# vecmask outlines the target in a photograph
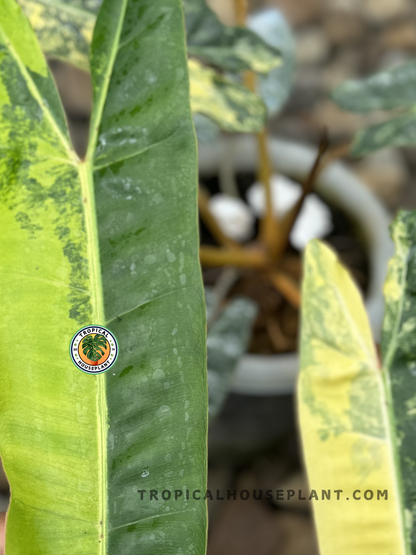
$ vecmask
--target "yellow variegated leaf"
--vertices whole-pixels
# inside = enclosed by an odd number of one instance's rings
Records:
[[[71,63],[85,70],[89,70],[89,51],[96,18],[96,12],[101,2],[100,0],[83,0],[79,5],[75,2],[66,2],[50,0],[17,0],[28,17],[36,34],[43,51],[46,56],[62,59]]]
[[[381,372],[361,296],[346,269],[339,264],[334,253],[318,241],[312,241],[306,250],[303,293],[301,344],[301,369],[298,386],[298,408],[304,452],[310,487],[317,495],[313,502],[321,555],[402,555],[409,554],[404,526],[399,469],[396,463],[396,441]],[[331,498],[322,500],[322,490],[330,491]]]
[[[208,117],[218,124],[222,129],[232,132],[257,132],[263,128],[266,116],[266,108],[260,97],[234,82],[224,77],[214,70],[203,65],[195,59],[189,59],[188,64],[190,79],[191,102],[192,112],[202,114]]]
[[[102,0],[79,0],[79,2],[58,0],[17,0],[29,19],[35,31],[44,54],[48,57],[61,59],[71,63],[85,70],[89,70],[89,50],[96,18],[96,13]],[[215,71],[203,66],[195,60],[189,60],[189,67],[191,86],[191,103],[193,111],[207,116],[224,130],[231,132],[257,132],[263,128],[266,116],[266,109],[260,97]],[[266,46],[258,52],[267,51]]]

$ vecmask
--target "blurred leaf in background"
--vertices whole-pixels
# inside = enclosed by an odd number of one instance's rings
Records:
[[[216,317],[214,313],[218,310],[215,290],[211,288],[206,288],[205,293],[207,309],[207,316],[208,324],[214,316],[215,320],[208,326],[207,345],[208,367],[209,413],[210,419],[214,418],[219,414],[228,395],[233,375],[238,363],[249,347],[253,324],[257,314],[257,304],[247,298],[235,298],[226,305]]]
[[[373,125],[357,133],[353,142],[351,149],[352,154],[356,156],[364,156],[384,147],[393,146],[416,146],[416,62],[410,62],[361,80],[353,80],[343,83],[332,92],[332,98],[342,109],[357,113],[366,113],[376,110],[388,111],[395,110],[395,117],[385,122]]]
[[[321,555],[331,555],[341,549],[343,555],[409,555],[416,552],[416,491],[415,443],[416,437],[416,212],[400,212],[392,226],[392,233],[396,246],[396,255],[391,261],[384,291],[386,305],[381,349],[383,361],[379,361],[364,306],[357,288],[347,271],[337,260],[335,254],[320,242],[312,241],[306,249],[303,291],[301,345],[301,368],[298,386],[298,402],[303,446],[310,485],[315,490],[342,490],[342,497],[314,503]],[[386,497],[380,498],[379,492],[387,492]]]
[[[263,73],[267,72],[276,67],[281,61],[280,54],[275,47],[266,43],[254,33],[244,28],[224,26],[203,0],[183,0],[187,31],[188,53],[217,68],[206,68],[205,72],[201,63],[196,60],[190,60],[191,100],[193,112],[208,117],[223,130],[231,132],[256,132],[261,130],[265,124],[266,110],[260,98],[238,84],[233,76],[224,75],[223,70],[237,73],[248,69]],[[61,59],[89,71],[89,49],[97,11],[101,3],[101,0],[18,0],[29,18],[44,52],[47,57]],[[211,124],[209,134],[205,133],[205,138],[211,136],[215,127]],[[197,128],[205,127],[203,118]]]
[[[190,72],[190,87],[192,102],[192,110],[197,113],[208,117],[224,130],[232,132],[255,132],[259,130],[259,122],[264,122],[266,118],[266,109],[260,97],[250,91],[246,88],[208,67],[203,65],[197,59],[189,59],[188,64]]]
[[[283,107],[287,101],[292,90],[295,67],[295,40],[290,26],[280,11],[276,9],[268,9],[249,15],[247,23],[249,28],[258,35],[266,42],[277,49],[281,54],[282,62],[279,66],[272,69],[264,75],[259,75],[259,93],[266,105],[269,117],[279,112]]]
[[[28,17],[35,32],[41,47],[46,57],[55,58],[68,62],[89,72],[89,52],[97,13],[101,5],[102,0],[18,0],[18,2]]]
[[[269,44],[252,31],[242,27],[231,27],[224,25],[207,5],[205,0],[183,0],[187,35],[188,53],[197,57],[209,64],[233,73],[238,73],[248,69],[260,73],[266,73],[277,66],[281,61],[279,52],[274,46]]]

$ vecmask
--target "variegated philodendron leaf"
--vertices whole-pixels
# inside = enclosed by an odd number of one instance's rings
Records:
[[[45,55],[68,61],[85,70],[89,69],[88,54],[97,10],[102,0],[18,0],[31,22]],[[206,115],[224,130],[232,132],[256,132],[263,128],[266,115],[265,108],[260,98],[246,89],[212,69],[205,69],[195,60],[190,60],[189,67],[191,82],[191,104],[194,112]],[[262,55],[258,59],[251,53],[253,60],[253,67],[263,70],[269,64],[274,65],[278,64],[278,58],[270,53],[274,48],[264,45],[263,51],[258,44],[257,48]],[[209,13],[208,22],[214,19],[226,35],[226,28],[219,23],[215,16],[203,2],[205,15]],[[250,40],[245,48],[250,50],[254,35],[248,31],[241,30],[242,36],[246,33]],[[245,51],[238,42],[235,46],[236,55],[246,57]],[[185,8],[193,13],[193,1],[184,3]],[[224,55],[222,47],[219,49],[221,59]],[[256,40],[261,45],[261,39]],[[198,9],[202,9],[198,2]],[[269,60],[264,63],[263,58]]]
[[[89,71],[89,51],[97,12],[103,0],[17,0],[27,15],[36,34],[42,49],[46,56],[65,60],[85,70]]]
[[[390,110],[396,108],[400,108],[411,107],[416,104],[416,62],[411,62],[377,74],[361,80],[350,80],[338,86],[331,94],[332,98],[342,109],[358,113],[364,113],[376,110]]]
[[[197,204],[197,152],[190,105],[183,13],[180,0],[104,0],[97,19],[91,47],[91,72],[95,97],[86,160],[79,160],[72,147],[58,93],[30,23],[15,0],[0,0],[0,419],[0,454],[12,491],[6,526],[6,552],[10,555],[159,555],[169,553],[205,555],[207,522],[205,502],[186,497],[185,491],[206,489],[206,437],[208,412],[205,308],[198,253]],[[94,376],[80,371],[72,362],[67,349],[80,328],[95,326],[108,328],[118,341],[118,359],[108,371]],[[159,492],[156,497],[149,497],[150,489]]]
[[[383,123],[377,124],[357,132],[351,147],[351,154],[358,157],[365,156],[385,147],[416,146],[416,114],[410,113],[391,119]]]
[[[365,113],[377,110],[405,109],[406,113],[382,123],[374,125],[357,133],[351,149],[352,154],[356,156],[364,156],[384,147],[393,146],[416,146],[416,116],[414,110],[416,106],[416,62],[411,62],[377,74],[365,79],[347,81],[336,88],[332,93],[332,99],[343,109],[358,113]]]
[[[396,246],[396,254],[390,263],[389,271],[384,290],[386,304],[382,338],[383,367],[386,373],[386,385],[390,393],[391,409],[396,428],[398,459],[400,461],[405,521],[407,525],[412,554],[416,553],[416,389],[416,212],[400,212],[392,225],[392,233]]]
[[[406,516],[403,503],[403,486],[397,452],[402,435],[394,425],[388,380],[384,380],[361,295],[346,269],[338,262],[334,253],[320,242],[312,240],[305,251],[302,297],[301,366],[298,387],[298,408],[303,447],[310,488],[316,492],[317,498],[313,503],[321,555],[340,553],[344,555],[411,555],[406,526]],[[331,499],[322,498],[322,490],[330,493]]]
[[[263,41],[258,35],[243,27],[229,27],[221,23],[213,11],[209,8],[204,0],[183,0],[187,35],[188,52],[215,66],[231,72],[238,72],[250,69],[259,73],[267,73],[281,63],[280,53],[276,48]]]
[[[190,59],[188,63],[190,78],[191,103],[193,112],[207,116],[223,129],[232,132],[258,132],[264,127],[266,116],[266,108],[260,97],[238,84],[224,77],[214,70],[203,65],[195,59]]]

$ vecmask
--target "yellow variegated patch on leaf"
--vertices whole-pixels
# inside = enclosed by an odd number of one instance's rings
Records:
[[[210,118],[224,130],[232,132],[258,132],[263,128],[266,116],[266,108],[260,97],[208,67],[204,66],[198,61],[191,58],[188,62],[190,81],[191,103],[193,112],[202,114]]]
[[[17,0],[28,17],[37,35],[38,40],[45,55],[67,61],[84,70],[89,70],[89,52],[96,16],[93,10],[88,8],[88,2],[84,2],[82,8],[70,2],[41,1],[37,0]]]
[[[312,241],[306,249],[303,291],[301,344],[301,368],[298,386],[298,408],[305,459],[311,489],[316,491],[319,500],[313,501],[321,555],[404,555],[409,553],[407,546],[401,488],[400,468],[396,464],[396,443],[390,402],[385,390],[383,378],[361,296],[345,268],[338,262],[334,253],[320,242]],[[322,500],[322,490],[330,490],[332,498]]]
[[[102,0],[80,0],[80,2],[56,0],[17,0],[29,19],[35,31],[44,54],[48,57],[64,60],[82,69],[89,71],[89,50],[96,18],[96,13]],[[266,116],[266,109],[260,97],[208,67],[204,67],[200,62],[190,59],[189,64],[191,87],[191,104],[194,112],[203,114],[211,119],[225,131],[234,132],[258,132],[263,128]],[[259,49],[260,54],[264,51],[270,56],[265,46]],[[253,63],[257,58],[253,56]]]

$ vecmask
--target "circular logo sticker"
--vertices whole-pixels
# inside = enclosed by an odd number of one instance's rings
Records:
[[[106,372],[116,361],[118,354],[118,344],[114,335],[107,329],[101,326],[92,325],[81,328],[73,337],[70,344],[70,353],[71,359],[77,368],[86,373],[91,374],[100,374]]]

